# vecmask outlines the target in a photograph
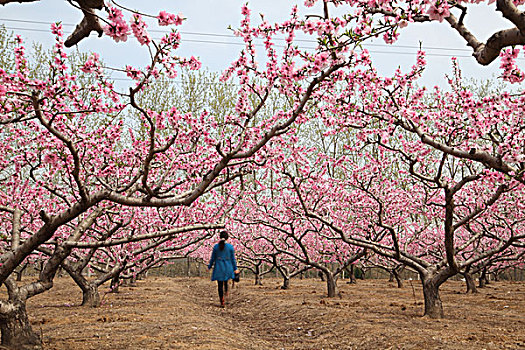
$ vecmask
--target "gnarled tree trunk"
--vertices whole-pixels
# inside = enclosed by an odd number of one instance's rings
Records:
[[[120,274],[116,274],[111,280],[110,285],[110,291],[113,293],[119,293],[120,279]]]
[[[354,272],[355,268],[355,265],[352,264],[350,267],[349,272],[349,281],[346,283],[355,284],[356,282],[356,280]]]
[[[255,269],[254,273],[255,279],[255,285],[262,285],[262,281],[261,270],[259,265],[255,265]]]
[[[12,301],[2,301],[0,308],[0,327],[2,339],[1,344],[8,349],[19,350],[29,350],[42,349],[42,344],[38,335],[33,331],[27,316],[26,303],[22,301],[10,302]]]
[[[338,294],[337,287],[336,279],[332,273],[325,273],[327,288],[327,296],[330,298],[334,297]]]
[[[475,282],[471,274],[467,272],[463,273],[463,274],[467,288],[466,293],[478,293],[477,288],[475,284]]]
[[[432,279],[422,280],[424,300],[424,315],[436,319],[444,317],[444,313],[441,299],[439,293],[439,285]]]
[[[283,278],[283,283],[281,287],[281,289],[286,290],[290,288],[290,278],[286,276],[284,277]]]
[[[400,273],[396,270],[398,269],[393,269],[392,272],[392,274],[395,279],[398,288],[402,288],[403,286],[403,282],[400,276]]]
[[[480,275],[479,279],[479,283],[478,287],[480,288],[484,288],[488,283],[487,272],[486,268],[483,268],[483,269]]]
[[[82,301],[82,306],[91,307],[99,307],[101,302],[100,297],[100,295],[98,289],[98,285],[97,285],[93,283],[89,283],[88,285],[83,288],[82,289],[83,296]]]

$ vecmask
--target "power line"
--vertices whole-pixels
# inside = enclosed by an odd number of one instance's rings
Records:
[[[245,46],[245,44],[240,42],[232,42],[220,41],[208,40],[186,39],[182,38],[181,41],[182,43],[187,42],[196,43],[217,44],[226,45]],[[414,55],[414,52],[402,51],[391,51],[369,50],[370,53],[377,54],[389,54],[410,55]],[[49,30],[31,28],[15,27],[6,27],[5,28],[10,30],[14,30],[36,32],[49,33]],[[470,58],[472,55],[457,55],[434,53],[428,53],[427,51],[426,56],[444,57]],[[306,49],[316,49],[313,47],[298,46],[299,48]],[[254,44],[254,46],[259,47],[264,47],[264,44]],[[283,48],[287,47],[284,45],[273,45],[276,47]],[[390,47],[385,45],[376,45],[374,46]],[[407,48],[417,48],[415,47],[408,46],[404,46]],[[396,49],[399,46],[389,46]],[[157,40],[161,38],[159,38],[153,38]],[[444,48],[440,50],[448,50]],[[369,45],[372,46],[373,44]]]
[[[181,31],[180,33],[184,35],[208,36],[211,37],[238,38],[232,34],[206,33],[208,32],[191,32]],[[37,21],[31,20],[25,20],[5,18],[0,18],[0,20],[4,21],[13,22],[35,24],[50,25],[54,22]],[[470,49],[460,48],[455,48],[423,46],[424,49],[429,50],[438,50],[455,51],[470,52]],[[419,46],[411,45],[395,45],[394,47],[398,48],[402,48],[419,49]],[[307,39],[294,39],[298,42],[313,43],[317,43],[317,40]],[[381,44],[377,44],[369,43],[371,44],[366,44],[367,46],[380,47],[393,47],[393,45]],[[150,29],[149,32],[156,33],[166,34],[170,32],[160,30]],[[74,24],[66,23],[62,23],[63,26],[72,27],[77,26]],[[275,39],[284,41],[284,39],[277,38]],[[43,31],[40,29],[35,29],[35,31]],[[31,30],[23,28],[19,30]]]

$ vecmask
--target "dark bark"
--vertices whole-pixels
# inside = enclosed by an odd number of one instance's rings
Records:
[[[283,278],[283,283],[281,287],[281,289],[286,290],[288,290],[290,287],[290,278],[286,277]]]
[[[444,314],[442,303],[439,293],[439,285],[433,279],[429,279],[425,280],[422,279],[423,290],[424,298],[424,315],[434,319],[443,318]]]
[[[467,288],[466,293],[478,293],[475,283],[475,282],[472,276],[469,272],[464,272],[463,275],[465,279],[466,286]]]
[[[327,295],[329,298],[333,298],[334,297],[338,294],[337,287],[336,279],[333,275],[332,273],[324,273],[326,279],[327,289]]]
[[[260,265],[256,264],[258,265],[255,265],[254,276],[255,274],[255,285],[262,285],[262,279]]]
[[[486,268],[483,268],[480,275],[479,279],[479,283],[478,287],[480,288],[484,288],[488,282],[487,277],[487,272]]]
[[[42,349],[42,344],[40,338],[33,330],[28,319],[25,302],[18,301],[16,302],[5,302],[7,308],[11,309],[8,313],[0,315],[0,327],[2,339],[0,343],[8,349],[19,350],[27,350]]]
[[[16,281],[18,282],[22,281],[22,277],[23,273],[28,266],[30,264],[26,263],[25,264],[21,266],[21,267],[17,272],[15,269],[16,277]]]
[[[117,293],[119,292],[120,280],[120,274],[116,274],[111,280],[110,287],[111,292],[113,293]]]
[[[256,273],[255,276],[255,285],[262,285],[262,276],[260,274]]]
[[[397,284],[398,289],[399,288],[403,288],[403,282],[400,276],[400,273],[396,270],[398,269],[393,269],[392,274]]]
[[[356,266],[352,264],[350,267],[349,274],[349,282],[347,283],[355,284],[356,282],[356,278],[354,273],[355,267]]]
[[[322,282],[323,281],[324,283],[325,279],[325,273],[322,272],[324,271],[318,271],[318,275]]]
[[[93,283],[89,283],[87,287],[82,289],[83,294],[82,305],[82,306],[91,307],[99,307],[101,302],[100,295],[98,289],[98,285],[97,285]]]

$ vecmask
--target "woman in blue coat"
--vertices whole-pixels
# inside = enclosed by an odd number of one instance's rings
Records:
[[[233,279],[238,272],[235,256],[234,247],[230,244],[226,242],[228,235],[227,231],[220,231],[220,242],[214,246],[211,258],[207,269],[213,269],[211,280],[218,282],[218,290],[221,307],[225,305],[224,295],[228,296],[228,280]]]

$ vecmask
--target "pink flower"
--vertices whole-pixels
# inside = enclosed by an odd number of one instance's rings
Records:
[[[95,53],[93,53],[84,64],[80,69],[82,71],[86,73],[91,73],[97,71],[98,69],[99,55]]]
[[[164,44],[168,44],[172,45],[175,49],[177,48],[181,39],[181,37],[180,33],[173,31],[171,33],[167,34],[161,39],[161,43]]]
[[[429,7],[427,14],[428,14],[430,19],[433,20],[437,20],[440,22],[442,22],[444,18],[448,17],[450,14],[447,1],[444,1],[439,4],[434,4]]]
[[[180,14],[177,15],[168,13],[165,11],[161,11],[157,17],[160,26],[165,26],[173,24],[179,26],[177,25],[181,25],[184,19],[184,17]]]
[[[390,31],[388,32],[386,32],[383,36],[384,41],[388,44],[392,44],[398,39],[399,35],[399,33]]]
[[[242,6],[241,11],[242,15],[247,16],[249,16],[251,12],[247,6],[246,4]]]
[[[305,3],[304,3],[306,7],[311,7],[315,4],[316,0],[306,0]]]
[[[55,154],[49,153],[45,155],[44,154],[43,161],[44,163],[49,164],[52,166],[56,166],[59,160],[58,156]]]
[[[104,27],[104,33],[109,36],[113,38],[116,42],[123,41],[127,41],[127,36],[130,32],[130,29],[126,22],[124,21],[122,13],[119,9],[112,7],[108,8],[108,19],[113,22]]]
[[[133,33],[141,45],[146,45],[150,43],[151,39],[149,35],[146,30],[147,26],[147,25],[142,19],[141,15],[137,14],[134,14],[132,19],[131,28],[133,32]]]
[[[56,35],[61,36],[63,35],[62,26],[63,25],[59,22],[55,23],[54,22],[51,26],[52,34]]]
[[[511,83],[517,83],[521,82],[525,79],[525,75],[518,67],[515,62],[518,56],[520,50],[516,48],[514,49],[509,49],[503,50],[500,54],[501,59],[501,63],[500,68],[502,68],[503,72],[502,76],[505,81],[509,81]]]
[[[127,76],[134,80],[138,80],[140,78],[141,72],[140,70],[136,69],[131,66],[128,65],[125,67]]]
[[[201,63],[198,59],[193,56],[191,56],[189,60],[184,60],[186,61],[182,64],[185,66],[189,67],[191,71],[192,70],[197,70],[201,68]]]
[[[120,23],[111,24],[104,27],[104,33],[109,36],[113,38],[116,42],[123,41],[123,42],[127,41],[127,37],[130,32],[129,26],[124,22],[120,22]]]

